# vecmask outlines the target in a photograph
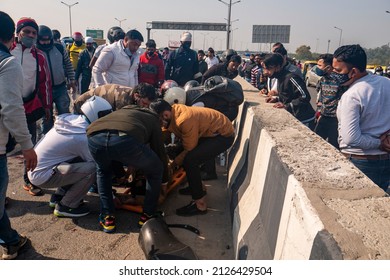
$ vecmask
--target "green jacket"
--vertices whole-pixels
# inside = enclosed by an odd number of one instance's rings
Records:
[[[168,182],[167,156],[165,151],[159,119],[157,115],[148,109],[139,107],[134,105],[128,105],[119,110],[113,112],[93,122],[87,129],[87,136],[105,130],[116,130],[121,131],[135,138],[140,143],[145,144],[149,144],[151,149],[157,154],[164,166],[163,182]]]

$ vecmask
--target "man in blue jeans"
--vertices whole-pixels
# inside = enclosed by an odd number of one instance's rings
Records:
[[[0,11],[0,74],[0,86],[1,90],[0,99],[0,197],[0,245],[3,251],[0,259],[13,259],[17,257],[19,251],[27,242],[27,237],[19,234],[16,230],[12,229],[8,216],[5,210],[5,201],[9,178],[7,166],[6,148],[9,132],[13,135],[22,148],[23,155],[25,159],[27,169],[32,170],[36,167],[37,159],[28,129],[22,99],[23,77],[23,72],[19,62],[10,54],[9,49],[12,45],[14,38],[15,24],[8,14]]]
[[[366,69],[367,57],[363,48],[359,45],[346,45],[339,48],[335,51],[332,65],[335,72],[340,75],[340,84],[343,86],[349,86],[348,90],[342,95],[337,108],[337,116],[339,123],[339,144],[341,152],[357,167],[376,184],[387,192],[390,183],[390,81],[388,78],[376,75],[368,75]]]
[[[143,171],[147,179],[146,192],[143,209],[143,213],[137,225],[140,227],[150,218],[156,213],[157,206],[161,188],[166,187],[168,180],[167,158],[164,147],[162,133],[158,116],[150,110],[133,105],[128,105],[92,123],[87,129],[88,143],[90,151],[97,165],[97,182],[101,206],[101,213],[99,217],[99,223],[105,233],[110,233],[114,232],[116,228],[115,219],[115,211],[112,190],[113,161],[121,162],[123,164]]]

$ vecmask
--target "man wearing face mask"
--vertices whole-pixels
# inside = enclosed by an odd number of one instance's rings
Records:
[[[341,152],[370,179],[385,191],[389,189],[390,181],[390,80],[384,77],[375,75],[368,75],[366,70],[367,58],[365,51],[360,45],[346,45],[339,48],[335,51],[332,65],[336,73],[340,74],[340,85],[349,86],[348,90],[341,96],[337,110],[337,116],[339,123],[339,144]]]
[[[338,103],[343,93],[346,91],[347,87],[340,85],[339,81],[341,76],[333,71],[332,63],[333,59],[333,55],[329,54],[323,54],[319,56],[315,70],[315,74],[322,77],[319,86],[319,93],[318,104],[320,115],[316,123],[315,132],[324,139],[327,139],[329,143],[338,149],[338,123],[336,113]]]
[[[95,49],[93,45],[94,41],[92,37],[86,37],[85,41],[86,47],[80,54],[79,56],[76,73],[76,80],[79,80],[80,75],[82,76],[81,81],[80,94],[82,94],[87,91],[88,91],[91,81],[92,75],[91,73],[90,62],[94,54]]]
[[[67,91],[66,82],[69,78],[71,87],[76,91],[75,74],[69,56],[62,44],[54,41],[52,30],[48,27],[44,25],[40,25],[39,28],[37,45],[38,49],[42,50],[48,63],[52,82],[52,90],[53,102],[55,103],[58,115],[69,113],[70,99]],[[50,118],[43,123],[43,134],[45,134],[52,128],[54,123],[53,116],[53,111],[52,109]]]
[[[49,120],[51,116],[52,100],[52,85],[50,71],[44,53],[34,46],[37,40],[38,26],[34,19],[24,17],[19,20],[16,27],[17,39],[17,43],[11,52],[21,64],[24,76],[23,85],[23,99],[27,120],[29,130],[33,144],[35,145],[37,136],[37,121],[45,115],[45,120]],[[24,180],[24,189],[34,196],[42,194],[42,190],[30,184],[25,169]]]
[[[72,37],[74,41],[72,44],[68,45],[68,48],[67,48],[69,56],[73,66],[75,72],[77,70],[77,66],[79,57],[79,55],[86,47],[86,46],[83,41],[83,37],[81,33],[79,32],[74,32],[72,36]]]
[[[154,40],[151,39],[146,42],[146,52],[140,56],[140,63],[138,71],[139,83],[147,83],[152,85],[157,88],[161,86],[164,81],[164,66],[163,61],[158,55],[156,51],[156,44]]]
[[[188,32],[184,32],[181,37],[180,41],[181,45],[178,49],[170,53],[168,61],[165,67],[165,80],[173,80],[177,82],[179,86],[183,87],[188,81],[192,80],[196,80],[201,79],[202,75],[199,71],[199,66],[197,54],[194,50],[190,49],[192,41],[192,35]]]
[[[105,47],[98,58],[92,70],[92,75],[97,87],[106,84],[116,84],[131,87],[135,87],[138,83],[138,72],[140,53],[138,50],[143,40],[142,33],[134,29],[127,32],[124,38],[112,44]]]
[[[273,107],[278,108],[285,109],[305,125],[312,129],[314,129],[315,112],[310,103],[311,98],[309,93],[301,76],[287,70],[283,65],[283,56],[277,53],[273,53],[266,56],[262,63],[264,75],[271,79],[275,78],[278,86],[277,88],[278,96],[271,96],[266,99],[266,103],[276,103]]]

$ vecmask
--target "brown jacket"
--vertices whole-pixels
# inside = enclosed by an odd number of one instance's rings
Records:
[[[190,107],[180,104],[174,104],[172,107],[172,117],[171,122],[168,128],[168,131],[173,133],[182,140],[184,151],[177,156],[174,161],[177,165],[181,165],[187,153],[195,148],[198,144],[198,140],[203,137],[214,137],[218,135],[229,137],[234,134],[234,129],[232,123],[225,115],[213,109],[201,107]]]
[[[78,114],[82,114],[81,109],[80,109],[86,100],[93,96],[99,96],[103,98],[108,101],[111,105],[114,111],[128,105],[135,104],[135,101],[131,95],[132,91],[132,87],[123,86],[115,84],[106,84],[90,90],[84,93],[77,98],[74,102],[74,112]]]

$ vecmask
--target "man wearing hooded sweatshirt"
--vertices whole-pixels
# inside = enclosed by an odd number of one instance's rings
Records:
[[[177,82],[179,86],[184,87],[187,81],[194,80],[200,79],[202,75],[199,71],[199,65],[198,61],[197,54],[194,50],[190,49],[192,41],[192,35],[188,32],[184,32],[181,37],[181,46],[176,50],[170,53],[168,61],[165,67],[165,80],[173,80]]]
[[[50,206],[55,208],[54,215],[61,217],[81,217],[89,214],[89,209],[83,205],[82,200],[87,193],[90,187],[96,180],[96,165],[89,151],[86,133],[86,129],[90,123],[94,121],[104,114],[111,112],[111,105],[103,98],[94,96],[87,101],[80,109],[85,113],[82,115],[64,114],[58,116],[53,128],[45,136],[34,148],[38,158],[38,166],[32,171],[28,172],[28,176],[31,183],[42,188],[57,188],[50,200]]]

